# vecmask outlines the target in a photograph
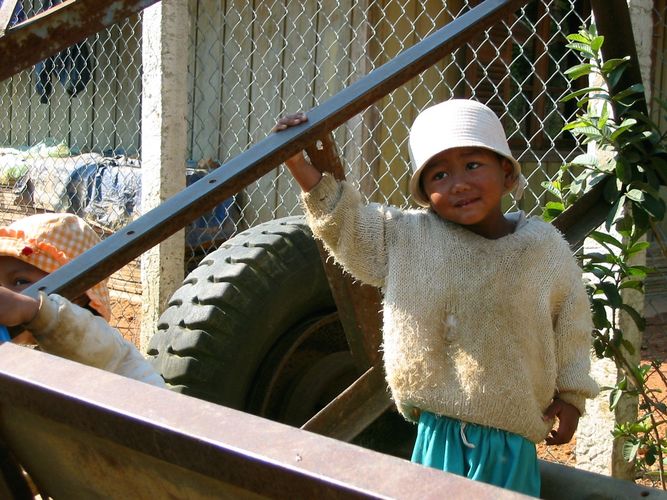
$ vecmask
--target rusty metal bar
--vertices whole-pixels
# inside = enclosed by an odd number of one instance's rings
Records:
[[[2,63],[0,67],[0,82],[50,56],[132,15],[157,2],[157,0],[67,0],[62,3],[19,24],[6,31],[4,36],[0,36],[0,54],[2,54]]]
[[[382,366],[376,365],[370,368],[342,393],[304,424],[301,428],[313,432],[344,441],[350,441],[358,435],[383,413],[392,406],[393,402],[390,398]]]
[[[627,0],[590,0],[595,23],[599,34],[605,36],[604,42],[601,48],[603,59],[608,60],[615,58],[622,58],[626,56],[630,56],[629,66],[625,71],[618,83],[619,88],[626,88],[638,83],[642,83],[642,78],[631,21]],[[648,114],[646,100],[635,101],[633,108],[644,114]],[[616,105],[615,101],[612,106]]]
[[[6,343],[0,347],[0,434],[43,491],[54,498],[82,499],[94,497],[121,498],[255,498],[259,495],[272,498],[397,498],[406,499],[447,498],[458,499],[479,498],[512,499],[527,498],[518,494],[311,433],[32,350]],[[541,497],[547,499],[665,499],[665,492],[560,465],[541,462],[542,486]]]
[[[339,318],[343,327],[352,354],[358,367],[362,370],[381,362],[379,350],[381,339],[381,297],[378,289],[353,280],[351,276],[343,272],[342,268],[329,257],[322,244],[318,239],[317,243],[327,278],[337,307]],[[313,165],[322,172],[329,172],[337,179],[341,180],[345,179],[344,170],[332,134],[330,133],[305,148]]]
[[[441,498],[444,491],[448,498],[526,498],[518,494],[462,478],[281,424],[42,353],[6,343],[0,347],[0,432],[13,452],[46,494],[56,498],[255,498],[259,495],[272,498],[399,498],[410,499]]]
[[[604,200],[603,195],[604,182],[600,182],[592,189],[580,198],[569,208],[561,214],[553,221],[553,225],[561,231],[569,243],[571,248],[576,250],[581,246],[590,232],[594,230],[602,224],[606,218],[611,206]]]
[[[119,231],[23,292],[35,297],[40,289],[47,293],[59,293],[69,298],[76,297],[144,252],[180,229],[227,198],[231,196],[316,140],[343,123],[444,57],[457,47],[508,14],[526,4],[531,0],[486,0],[385,64],[360,79],[308,113],[309,121],[299,126],[269,136]]]

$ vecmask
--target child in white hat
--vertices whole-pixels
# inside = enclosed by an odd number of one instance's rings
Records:
[[[12,327],[22,325],[25,330],[12,340],[18,343],[30,343],[34,338],[44,351],[79,362],[159,386],[165,385],[162,379],[131,343],[124,339],[118,331],[107,323],[110,317],[109,294],[105,281],[97,284],[72,303],[61,296],[40,294],[39,300],[20,294],[23,290],[92,247],[100,241],[96,233],[77,215],[65,213],[35,215],[24,218],[0,229],[0,325]]]
[[[513,158],[499,119],[486,105],[470,100],[452,99],[424,110],[413,123],[409,140],[413,171],[409,190],[421,209],[405,210],[363,202],[359,193],[348,183],[319,172],[300,154],[285,162],[304,192],[302,199],[310,227],[344,269],[362,282],[381,288],[383,295],[383,356],[387,380],[399,412],[419,425],[412,461],[538,497],[540,482],[535,443],[560,444],[570,442],[587,399],[595,396],[599,389],[589,374],[590,335],[592,326],[589,304],[579,268],[566,241],[552,225],[520,213],[503,214],[501,198],[522,183],[520,164]],[[279,131],[307,120],[303,113],[281,118],[273,129]]]

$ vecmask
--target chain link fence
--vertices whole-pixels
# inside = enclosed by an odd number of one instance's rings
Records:
[[[190,183],[266,136],[280,114],[314,107],[480,2],[476,0],[382,0],[336,0],[266,0],[253,2],[190,0],[188,119],[188,161],[184,169]],[[103,237],[140,215],[141,157],[141,16],[134,16],[0,84],[0,223],[40,211],[72,211],[85,217]],[[529,183],[522,200],[510,200],[506,207],[538,215],[547,198],[541,183],[552,178],[564,161],[580,153],[579,146],[560,129],[575,111],[573,103],[559,100],[573,89],[562,70],[579,62],[565,47],[564,36],[590,23],[590,4],[579,0],[547,0],[534,2],[476,37],[431,68],[333,132],[348,176],[369,200],[408,206],[407,187],[410,172],[407,147],[408,128],[421,108],[451,97],[470,97],[489,104],[503,120],[514,155],[520,160]],[[282,166],[248,187],[240,196],[223,204],[187,228],[188,267],[238,231],[268,220],[299,213],[297,186]],[[140,275],[136,261],[114,275],[110,281],[116,325],[130,338],[135,338],[139,322]],[[654,97],[663,97],[666,84],[662,79],[665,14],[664,1],[655,2]],[[33,16],[46,7],[38,0],[27,0],[18,3],[17,19]],[[664,296],[664,263],[661,277],[655,280],[657,302]],[[567,454],[550,458],[568,462]]]

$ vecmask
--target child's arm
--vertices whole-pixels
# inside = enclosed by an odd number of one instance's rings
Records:
[[[37,314],[39,307],[39,301],[31,297],[14,292],[4,287],[0,287],[0,324],[9,327],[16,326],[31,321]]]
[[[363,201],[360,193],[349,183],[338,181],[331,175],[324,175],[317,169],[301,153],[284,162],[303,190],[302,202],[308,223],[315,237],[322,240],[327,250],[344,269],[357,279],[367,284],[375,286],[383,286],[387,271],[387,251],[386,238],[388,222],[395,223],[399,214],[398,210],[374,204],[368,205]],[[305,122],[307,118],[302,112],[280,118],[272,130],[278,132]]]
[[[120,333],[103,319],[57,295],[48,296],[41,294],[39,300],[0,287],[0,322],[6,326],[22,325],[27,330],[31,332],[44,351],[52,354],[161,387],[166,386],[161,378],[133,345],[122,337]]]
[[[545,412],[543,417],[545,421],[553,420],[557,417],[559,422],[557,429],[553,429],[547,437],[545,441],[547,445],[558,445],[568,443],[572,438],[578,426],[580,415],[579,411],[576,407],[557,398],[555,398]]]
[[[303,151],[284,162],[303,191],[308,192],[320,182],[322,175],[311,163],[307,161],[303,153]],[[290,127],[298,125],[307,121],[307,116],[303,113],[295,113],[280,118],[272,130],[278,132],[286,129]]]
[[[553,401],[545,412],[545,421],[558,416],[558,426],[546,440],[547,444],[562,444],[570,441],[577,427],[580,415],[584,412],[586,399],[595,397],[599,391],[597,384],[590,375],[591,332],[593,327],[588,296],[582,281],[581,271],[571,254],[568,246],[564,242],[562,250],[563,255],[563,277],[568,280],[569,291],[565,296],[557,312],[554,332],[557,364],[556,393]]]

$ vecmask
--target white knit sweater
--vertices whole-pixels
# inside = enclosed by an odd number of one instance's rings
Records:
[[[554,423],[543,421],[542,415],[555,395],[583,411],[586,398],[597,395],[598,386],[589,375],[590,334],[592,327],[588,298],[581,280],[581,272],[566,242],[553,226],[531,217],[513,233],[497,240],[488,240],[427,210],[402,210],[374,204],[364,205],[358,192],[349,184],[325,175],[315,188],[302,196],[310,227],[344,269],[358,279],[383,290],[383,352],[387,380],[398,409],[408,419],[417,420],[419,409],[512,432],[538,443],[545,438]]]
[[[93,315],[88,309],[83,308],[56,294],[46,295],[40,292],[40,306],[36,317],[25,326],[31,332],[45,352],[160,387],[165,387],[164,381],[137,349],[101,317]]]

